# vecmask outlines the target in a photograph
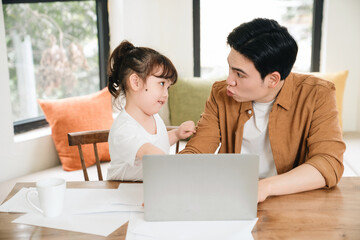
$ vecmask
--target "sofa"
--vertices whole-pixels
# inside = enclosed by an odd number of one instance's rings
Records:
[[[207,78],[193,77],[191,78],[179,78],[177,82],[169,88],[169,96],[168,101],[165,106],[161,109],[160,114],[166,125],[170,125],[177,126],[183,122],[189,120],[193,120],[196,124],[200,117],[200,116],[204,109],[205,103],[208,98],[210,94],[212,84],[216,81],[220,81],[226,78]]]

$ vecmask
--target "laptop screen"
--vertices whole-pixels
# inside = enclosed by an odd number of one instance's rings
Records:
[[[213,220],[237,220],[254,219],[257,215],[257,202],[258,180],[259,157],[257,155],[237,154],[180,154],[176,155],[147,155],[143,157],[144,212],[146,221],[167,221],[176,220],[180,221],[189,220],[193,221],[196,220],[206,221]]]

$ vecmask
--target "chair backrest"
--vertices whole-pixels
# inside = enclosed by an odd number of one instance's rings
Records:
[[[95,130],[91,131],[88,131],[68,133],[68,138],[69,146],[78,146],[81,164],[84,176],[85,181],[89,181],[89,179],[85,162],[81,145],[88,144],[93,144],[95,157],[96,162],[95,163],[97,168],[98,178],[101,182],[103,179],[102,174],[98,152],[97,147],[97,143],[108,142],[109,130]],[[178,128],[177,126],[167,126],[167,130],[169,131]],[[179,140],[176,144],[176,148],[175,152],[178,153],[179,149]]]
[[[93,144],[97,170],[98,174],[98,178],[101,182],[103,180],[100,163],[99,157],[98,156],[97,143],[108,142],[108,140],[109,130],[96,130],[92,131],[88,131],[78,132],[68,133],[68,141],[70,146],[78,146],[79,153],[83,172],[85,181],[89,181],[87,170],[84,159],[81,145],[88,144]]]

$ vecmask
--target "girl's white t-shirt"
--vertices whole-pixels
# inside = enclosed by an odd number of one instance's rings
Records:
[[[143,177],[142,172],[142,159],[136,159],[136,154],[141,146],[146,143],[150,143],[159,148],[167,154],[169,153],[170,147],[168,135],[166,127],[161,117],[157,114],[153,115],[156,123],[156,134],[150,134],[133,118],[123,109],[115,119],[110,130],[108,141],[111,161],[108,168],[107,177],[108,180],[135,181],[142,180]]]
[[[259,155],[260,159],[259,164],[259,178],[264,178],[276,175],[277,173],[276,167],[274,161],[269,138],[268,127],[269,114],[273,105],[274,101],[267,103],[263,103],[253,102],[253,107],[254,113],[252,117],[245,123],[244,128],[243,139],[242,144],[241,153],[246,154],[254,154]]]

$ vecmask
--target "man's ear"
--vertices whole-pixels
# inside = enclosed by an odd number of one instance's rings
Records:
[[[280,81],[281,80],[281,76],[279,72],[276,71],[271,73],[266,76],[267,80],[267,86],[270,88],[275,88]]]
[[[136,91],[140,91],[138,90],[142,89],[143,85],[143,81],[142,80],[136,73],[132,73],[129,77],[129,86],[131,90]]]

